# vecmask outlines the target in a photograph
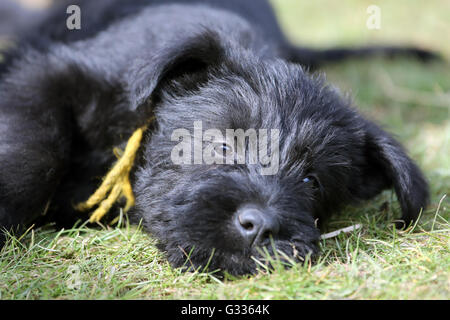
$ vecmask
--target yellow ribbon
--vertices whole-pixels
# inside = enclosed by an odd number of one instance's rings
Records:
[[[135,157],[140,146],[141,141],[147,126],[143,126],[135,131],[128,141],[125,149],[121,155],[116,149],[115,152],[119,159],[105,177],[101,185],[89,199],[85,202],[81,203],[76,206],[76,210],[81,211],[88,211],[98,204],[98,208],[92,213],[89,220],[91,223],[98,222],[104,217],[120,197],[124,197],[126,200],[126,205],[123,211],[127,212],[135,203],[135,199],[129,177],[130,172],[134,164]]]

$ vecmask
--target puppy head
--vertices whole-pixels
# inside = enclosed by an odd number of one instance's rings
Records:
[[[319,234],[315,224],[316,219],[322,220],[352,201],[371,198],[386,188],[394,187],[402,207],[404,222],[409,223],[427,202],[427,186],[419,170],[390,136],[349,107],[348,103],[319,79],[306,74],[300,66],[278,60],[258,57],[242,49],[233,49],[233,44],[226,45],[214,34],[206,33],[171,48],[148,67],[137,68],[138,72],[132,98],[139,109],[152,104],[156,118],[155,128],[147,137],[142,164],[137,170],[134,188],[136,199],[135,217],[143,219],[145,228],[158,238],[160,246],[174,266],[209,266],[209,270],[222,269],[234,274],[252,273],[257,268],[253,258],[262,259],[261,248],[265,247],[271,255],[276,249],[299,261],[307,255],[316,253]]]

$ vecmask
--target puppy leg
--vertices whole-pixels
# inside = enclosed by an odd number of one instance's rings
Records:
[[[6,76],[0,84],[0,228],[9,230],[24,227],[47,210],[52,196],[56,189],[66,168],[70,154],[71,127],[70,114],[55,98],[47,94],[49,83],[36,76],[30,74],[26,77],[19,72],[12,76]]]
[[[291,46],[288,45],[284,52],[286,59],[292,62],[301,64],[306,66],[313,70],[322,67],[327,64],[340,62],[350,59],[365,59],[379,56],[388,58],[405,57],[409,57],[414,58],[421,62],[438,61],[443,59],[437,53],[414,47],[398,47],[380,46],[353,48],[333,48],[320,50]]]

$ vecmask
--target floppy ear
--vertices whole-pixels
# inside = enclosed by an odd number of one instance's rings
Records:
[[[428,185],[421,171],[417,166],[407,155],[399,143],[384,131],[374,124],[367,121],[365,129],[366,133],[365,149],[367,164],[363,170],[364,181],[360,196],[367,199],[367,196],[372,196],[384,189],[393,187],[401,206],[402,212],[401,222],[396,223],[397,227],[405,227],[418,218],[420,211],[425,209],[429,200],[429,194]]]
[[[192,77],[190,85],[193,87],[200,85],[205,79],[206,70],[210,67],[217,65],[224,60],[225,53],[219,35],[211,31],[206,30],[198,34],[184,39],[178,39],[165,46],[164,48],[155,52],[150,55],[143,61],[136,63],[129,74],[130,78],[128,82],[129,84],[130,101],[133,103],[132,108],[136,109],[148,99],[163,85],[169,81],[184,77]]]

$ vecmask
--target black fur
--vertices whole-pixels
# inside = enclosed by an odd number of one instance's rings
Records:
[[[73,210],[73,205],[88,198],[114,160],[111,148],[124,145],[133,131],[154,114],[157,118],[147,133],[132,176],[137,206],[129,213],[133,221],[143,220],[144,228],[158,239],[160,247],[174,266],[184,265],[187,252],[193,266],[204,266],[211,258],[210,269],[220,268],[234,274],[254,272],[255,264],[250,256],[260,256],[256,247],[269,246],[269,237],[261,237],[251,246],[233,222],[242,208],[251,205],[271,217],[279,228],[270,230],[276,248],[295,258],[317,253],[318,230],[314,220],[322,222],[347,204],[370,199],[385,189],[394,188],[402,208],[402,220],[408,225],[428,202],[428,186],[420,171],[397,142],[376,125],[365,119],[335,90],[294,62],[315,64],[314,57],[306,58],[307,49],[297,49],[298,55],[293,56],[293,47],[285,39],[268,4],[264,1],[172,1],[187,3],[159,5],[162,1],[109,1],[70,1],[79,4],[85,14],[81,31],[65,31],[65,9],[55,8],[36,35],[28,34],[16,50],[12,51],[4,66],[0,84],[0,226],[9,229],[30,224],[44,214],[46,219],[69,225],[77,218],[88,218]],[[280,168],[277,175],[260,176],[260,165],[175,165],[169,158],[175,144],[170,135],[178,128],[192,129],[194,121],[202,121],[203,129],[280,129]]]

